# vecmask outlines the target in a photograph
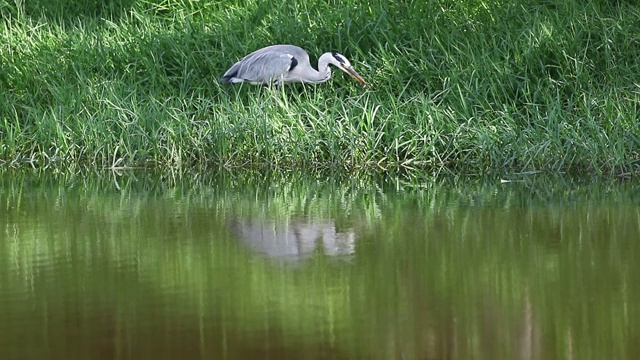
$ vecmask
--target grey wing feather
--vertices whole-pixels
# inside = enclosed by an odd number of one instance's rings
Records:
[[[301,49],[295,46],[289,45],[274,45],[258,50],[248,55],[233,65],[223,76],[220,81],[224,83],[242,82],[244,81],[254,83],[268,83],[281,78],[286,77],[287,73],[295,67],[304,58],[308,59],[308,55]]]
[[[245,81],[255,83],[268,83],[286,75],[292,64],[292,55],[273,52],[264,52],[243,59],[237,63],[223,75],[222,80],[228,79],[232,83],[234,78],[239,81]]]

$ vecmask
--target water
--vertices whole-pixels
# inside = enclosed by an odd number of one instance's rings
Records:
[[[640,266],[640,183],[524,177],[516,182],[502,183],[497,179],[333,179],[321,176],[282,176],[211,174],[156,175],[141,173],[83,175],[6,173],[0,179],[0,359],[434,359],[640,359]]]

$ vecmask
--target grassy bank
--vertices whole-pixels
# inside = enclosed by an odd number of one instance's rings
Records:
[[[456,1],[370,1],[348,0],[331,5],[324,1],[293,0],[278,2],[244,1],[134,0],[88,1],[76,0],[15,2],[0,0],[3,27],[0,36],[0,158],[4,166],[65,166],[74,162],[100,167],[178,167],[205,166],[299,168],[320,167],[389,169],[403,167],[432,170],[443,166],[459,172],[486,172],[560,171],[607,174],[634,174],[640,172],[640,7],[624,1]],[[289,86],[279,92],[265,88],[220,86],[216,81],[231,64],[251,50],[273,43],[294,43],[309,50],[313,62],[322,52],[333,50],[344,53],[371,85],[365,92],[340,72],[330,83],[317,86]]]

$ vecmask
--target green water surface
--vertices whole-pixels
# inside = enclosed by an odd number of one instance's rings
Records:
[[[0,359],[546,359],[640,359],[640,223],[640,183],[633,181],[523,177],[504,183],[500,179],[336,177],[321,175],[99,173],[100,174],[3,173],[0,179]]]

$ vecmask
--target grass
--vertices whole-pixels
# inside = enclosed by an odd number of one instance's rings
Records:
[[[74,164],[113,168],[143,167],[166,168],[223,166],[231,168],[382,170],[431,170],[443,168],[466,173],[564,172],[606,175],[631,175],[640,173],[640,8],[629,1],[440,0],[436,1],[370,1],[348,0],[340,2],[291,0],[279,2],[167,0],[55,1],[0,1],[2,19],[0,40],[0,161],[4,166],[65,167]],[[294,43],[309,50],[313,62],[323,52],[333,50],[343,53],[372,85],[365,91],[340,72],[327,84],[315,86],[292,85],[278,90],[249,86],[222,86],[216,81],[233,62],[254,49],[273,43]]]

